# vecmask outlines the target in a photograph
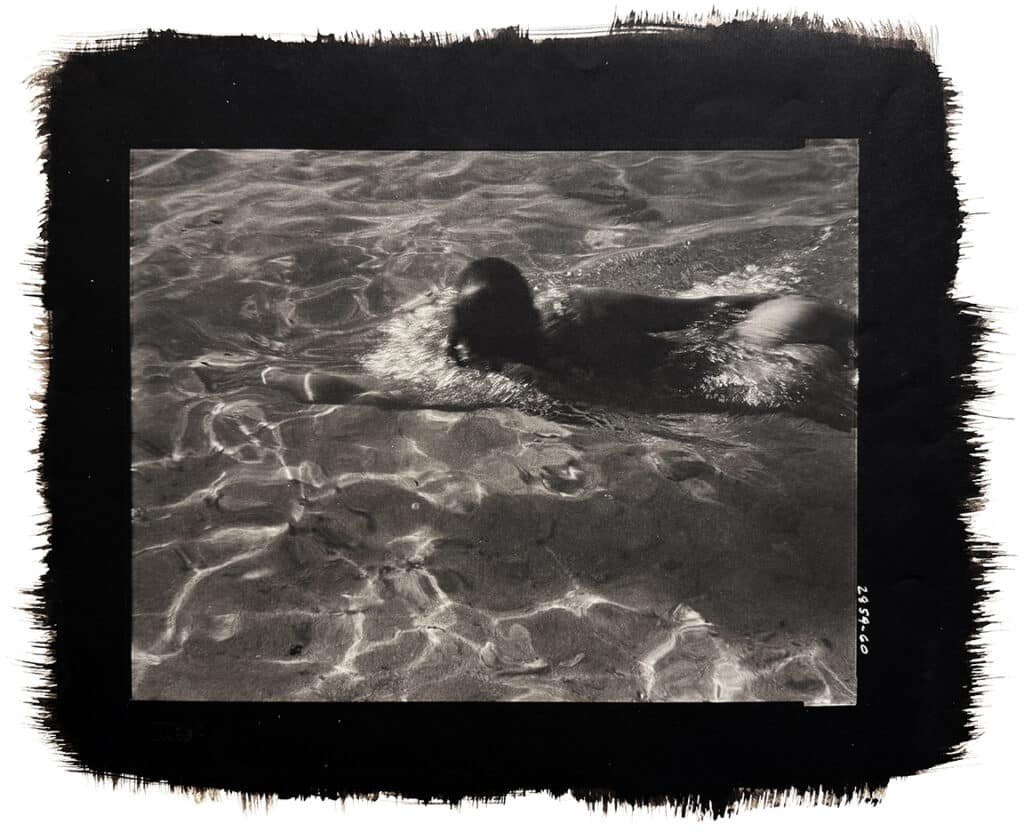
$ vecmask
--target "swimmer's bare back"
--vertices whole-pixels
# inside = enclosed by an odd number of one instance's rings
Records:
[[[730,329],[725,337],[765,347],[789,344],[823,344],[842,354],[853,335],[855,323],[853,316],[845,309],[797,295],[759,294],[678,298],[651,296],[601,289],[577,289],[570,291],[570,298],[581,314],[585,326],[594,328],[593,335],[599,335],[598,327],[626,329],[636,332],[651,333],[675,331],[706,319],[722,308],[748,313]]]
[[[655,296],[604,289],[585,288],[569,290],[570,302],[575,306],[588,325],[611,324],[618,328],[640,333],[666,332],[679,330],[704,319],[717,310],[725,308],[748,310],[778,297],[774,295],[759,294],[681,298]]]

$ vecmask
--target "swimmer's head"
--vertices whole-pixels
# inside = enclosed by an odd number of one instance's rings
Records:
[[[448,354],[460,364],[478,362],[498,371],[507,362],[531,364],[537,362],[541,341],[541,319],[533,301],[531,289],[517,267],[503,259],[490,257],[473,261],[459,275],[454,286],[459,293],[454,305],[448,341]]]

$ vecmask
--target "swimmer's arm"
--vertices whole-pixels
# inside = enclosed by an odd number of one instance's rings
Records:
[[[592,320],[606,322],[643,332],[659,332],[679,330],[705,318],[720,308],[749,309],[776,296],[763,294],[715,296],[697,298],[669,298],[601,289],[576,290],[576,298],[584,305],[585,315]]]
[[[270,387],[288,392],[299,401],[314,403],[331,404],[355,403],[397,408],[410,407],[415,404],[396,395],[367,389],[357,376],[346,375],[316,371],[303,373],[268,367],[262,373],[263,383]]]

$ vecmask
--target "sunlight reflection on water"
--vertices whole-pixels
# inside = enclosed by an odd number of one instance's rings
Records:
[[[837,429],[791,394],[802,389],[811,405],[833,406],[797,354],[779,353],[770,363],[724,352],[697,392],[711,407],[640,407],[643,390],[580,404],[529,378],[459,369],[444,357],[447,288],[466,261],[486,253],[515,261],[543,299],[578,284],[673,295],[791,291],[856,310],[857,144],[836,141],[789,152],[647,153],[403,153],[299,151],[135,151],[132,158],[132,272],[134,476],[134,691],[142,699],[796,699],[815,704],[854,701],[855,431]],[[268,366],[368,373],[382,389],[416,390],[426,406],[418,411],[301,403],[261,383],[261,371]]]

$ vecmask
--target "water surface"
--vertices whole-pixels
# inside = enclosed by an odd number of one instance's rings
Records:
[[[855,700],[855,440],[851,368],[822,370],[799,354],[717,354],[700,386],[675,399],[640,390],[559,390],[520,373],[501,375],[456,367],[443,356],[447,305],[454,276],[474,256],[502,256],[519,265],[542,301],[578,284],[673,295],[790,291],[856,310],[856,143],[831,141],[788,152],[473,153],[286,151],[137,151],[132,154],[133,692],[137,698],[344,700],[381,699],[700,700],[791,699],[823,705]],[[354,373],[423,403],[406,409],[306,403],[260,382],[267,367]],[[682,333],[680,346],[712,347],[716,339]]]

